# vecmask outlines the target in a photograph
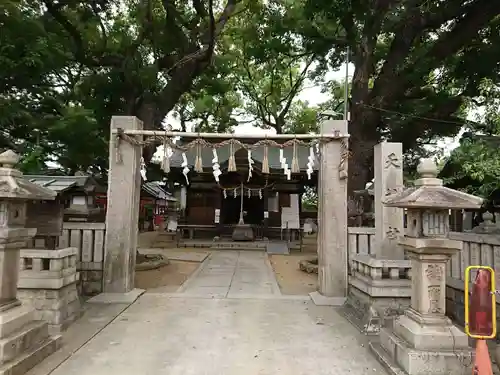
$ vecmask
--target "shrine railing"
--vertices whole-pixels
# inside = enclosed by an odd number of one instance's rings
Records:
[[[79,252],[77,258],[79,269],[102,269],[102,263],[104,259],[104,253],[105,223],[92,223],[66,222],[63,225],[63,231],[62,235],[59,239],[59,247],[75,247],[79,249]]]
[[[78,276],[76,268],[76,263],[77,249],[69,247],[57,250],[27,249],[22,249],[20,255],[20,271],[18,287],[21,289],[59,289],[68,284],[76,281]]]
[[[67,222],[63,223],[63,232],[59,239],[59,247],[74,247],[78,249],[77,258],[77,269],[80,273],[81,293],[85,295],[92,295],[102,292],[102,276],[105,246],[105,223]]]
[[[460,324],[464,324],[464,291],[465,287],[464,283],[465,275],[465,271],[468,266],[475,265],[489,266],[495,269],[497,290],[500,282],[500,236],[498,235],[483,233],[459,232],[450,232],[450,238],[456,240],[463,241],[462,247],[462,251],[454,255],[447,265],[447,279],[446,306],[447,314]],[[496,319],[500,318],[498,313]]]
[[[489,266],[493,268],[497,274],[497,284],[500,280],[500,235],[479,233],[461,232],[450,232],[450,238],[456,240],[463,241],[462,251],[452,257],[447,268],[447,277],[452,279],[461,281],[463,290],[463,281],[465,278],[465,271],[468,266],[477,265]]]
[[[349,255],[360,254],[374,254],[375,250],[374,244],[375,232],[375,227],[348,227],[348,243]]]

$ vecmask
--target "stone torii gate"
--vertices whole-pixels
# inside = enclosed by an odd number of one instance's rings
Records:
[[[97,297],[102,302],[134,301],[142,293],[134,288],[134,283],[138,229],[140,190],[141,183],[140,166],[144,137],[218,138],[223,139],[238,138],[233,134],[191,133],[143,130],[142,122],[135,117],[127,116],[114,116],[111,121],[108,188],[108,196],[106,224],[103,294]],[[348,280],[347,275],[347,166],[348,151],[347,146],[348,137],[347,121],[324,119],[320,125],[320,134],[275,135],[266,137],[270,139],[320,139],[320,151],[318,189],[318,266],[319,290],[311,295],[316,304],[329,305],[342,305],[347,295]],[[245,139],[263,137],[254,135],[244,135]]]

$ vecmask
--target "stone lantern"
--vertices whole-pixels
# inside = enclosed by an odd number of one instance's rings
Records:
[[[36,229],[25,228],[26,218],[26,205],[29,200],[54,200],[56,196],[55,192],[31,183],[23,178],[22,173],[13,168],[19,161],[19,157],[14,152],[9,150],[0,154],[0,373],[7,373],[21,373],[20,369],[26,371],[57,349],[59,340],[49,337],[47,322],[33,321],[34,311],[31,307],[23,305],[17,298],[17,290],[20,264],[20,250],[36,233]]]
[[[471,355],[468,345],[468,337],[445,316],[446,264],[452,255],[461,250],[463,242],[449,239],[449,209],[478,209],[482,204],[481,198],[444,187],[441,179],[436,178],[438,172],[436,164],[430,159],[423,159],[419,165],[417,170],[421,177],[415,181],[415,186],[389,197],[385,204],[390,207],[398,207],[407,209],[407,226],[405,236],[399,239],[399,243],[405,250],[412,263],[411,305],[403,314],[395,319],[393,327],[380,329],[380,343],[370,345],[383,363],[402,368],[408,375],[449,374],[463,373],[465,367],[470,366]]]

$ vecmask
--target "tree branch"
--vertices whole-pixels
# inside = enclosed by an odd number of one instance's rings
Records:
[[[470,40],[477,35],[478,31],[488,24],[489,22],[500,14],[500,2],[485,0],[478,0],[474,8],[471,8],[465,17],[459,20],[451,30],[441,35],[426,55],[426,59],[430,57],[436,62],[439,62],[451,55],[458,52],[462,47],[467,45]],[[419,63],[420,61],[415,62]]]
[[[201,1],[202,0],[193,0],[192,2],[196,12],[201,19],[207,18],[208,16],[208,14],[206,10]]]
[[[455,23],[451,30],[442,33],[436,42],[432,46],[425,55],[414,59],[413,63],[403,69],[398,71],[398,78],[394,79],[394,71],[391,76],[389,71],[383,75],[381,74],[375,81],[370,97],[370,102],[379,107],[385,107],[396,98],[404,94],[415,82],[412,82],[413,71],[431,71],[441,65],[444,59],[458,52],[471,41],[484,26],[500,13],[500,3],[487,0],[477,0],[474,5],[468,8],[468,13]]]
[[[286,101],[285,105],[280,112],[278,116],[280,118],[284,118],[288,112],[290,108],[292,103],[299,91],[306,77],[308,70],[316,58],[314,54],[306,64],[304,68],[301,72],[287,95],[280,102]]]

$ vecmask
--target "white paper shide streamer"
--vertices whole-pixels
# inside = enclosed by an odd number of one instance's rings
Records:
[[[143,157],[141,157],[140,166],[140,172],[141,176],[144,181],[147,181],[147,175],[146,177],[147,172],[146,165]]]
[[[312,147],[310,147],[308,159],[307,168],[306,172],[308,177],[308,180],[310,180],[313,172],[314,171],[313,169],[315,158],[314,148]]]
[[[219,178],[222,173],[220,170],[220,166],[218,160],[217,150],[214,147],[213,152],[212,166],[213,168],[213,174],[216,182],[219,182]],[[224,192],[226,198],[226,193],[224,190]]]
[[[189,186],[188,172],[189,174],[190,170],[188,166],[188,162],[187,157],[185,151],[184,153],[183,151],[182,156],[183,161],[181,165],[183,168],[182,174],[185,176],[186,182]]]
[[[248,150],[248,168],[249,166],[248,178],[247,182],[250,181],[250,180],[252,176],[253,166],[254,162],[252,158],[252,151],[250,150]]]
[[[279,152],[280,163],[282,168],[284,172],[284,175],[287,176],[287,180],[290,180],[291,178],[291,171],[289,168],[285,158],[284,155],[283,149],[280,149]]]

